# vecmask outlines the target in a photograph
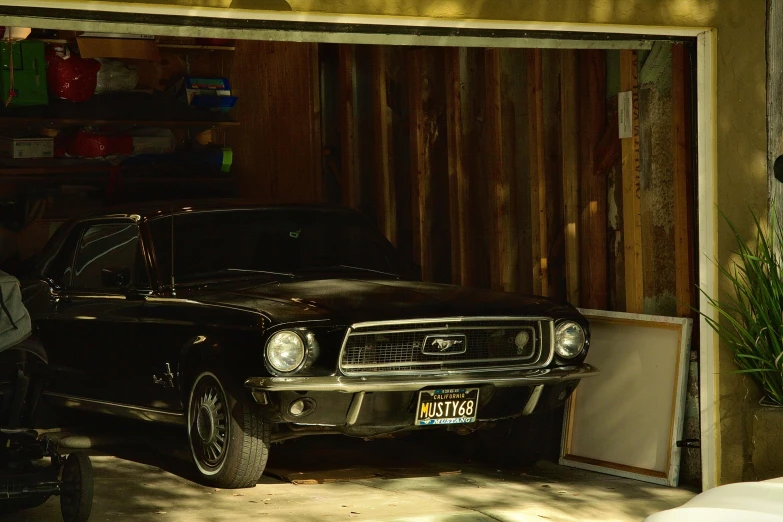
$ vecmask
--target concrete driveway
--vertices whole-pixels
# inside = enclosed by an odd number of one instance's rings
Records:
[[[414,521],[639,521],[651,513],[681,505],[695,494],[685,490],[668,488],[562,467],[544,461],[525,469],[502,471],[482,466],[440,448],[430,449],[410,440],[384,440],[369,442],[331,436],[297,440],[274,446],[267,472],[255,488],[239,490],[219,490],[198,485],[177,434],[172,438],[150,433],[157,449],[148,444],[91,451],[95,478],[95,496],[91,521],[151,520],[156,521],[315,521],[319,520]],[[47,522],[60,520],[59,498],[52,498],[45,505],[0,520]],[[305,482],[297,486],[289,480]]]

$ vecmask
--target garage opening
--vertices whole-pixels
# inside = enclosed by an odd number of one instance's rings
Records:
[[[0,160],[2,269],[20,273],[64,220],[125,202],[237,196],[262,203],[328,203],[360,209],[419,270],[422,280],[546,296],[587,309],[690,318],[696,305],[697,249],[694,114],[694,41],[652,40],[632,46],[608,43],[577,48],[499,48],[368,45],[91,33],[34,28],[23,40],[50,65],[82,60],[95,85],[54,92],[77,73],[65,71],[61,84],[50,83],[42,98],[30,100],[21,86],[30,73],[24,57],[5,41],[3,98],[15,91],[0,110],[4,157]],[[545,458],[559,460],[564,411],[536,419]],[[701,484],[699,449],[685,447],[680,483]],[[699,439],[699,413],[688,413],[682,439]],[[697,367],[690,366],[690,377],[689,412],[697,412]],[[694,322],[692,347],[698,346],[698,322]]]

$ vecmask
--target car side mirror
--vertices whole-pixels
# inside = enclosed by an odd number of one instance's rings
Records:
[[[120,288],[128,286],[130,283],[131,276],[129,268],[124,268],[120,269],[102,269],[101,274],[101,278],[103,286],[108,287],[118,287]]]

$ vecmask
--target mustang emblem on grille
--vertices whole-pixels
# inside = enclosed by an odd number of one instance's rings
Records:
[[[434,339],[432,342],[432,346],[437,345],[437,348],[442,352],[447,350],[454,346],[464,343],[460,340],[448,339]]]
[[[422,353],[426,355],[448,355],[465,353],[466,349],[466,339],[465,335],[459,334],[454,335],[448,334],[443,335],[432,335],[426,337],[422,346]]]

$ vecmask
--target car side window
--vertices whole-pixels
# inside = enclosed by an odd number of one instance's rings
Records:
[[[138,228],[135,223],[100,223],[85,228],[77,249],[72,276],[72,289],[101,290],[115,289],[119,286],[147,287],[149,283],[144,266]],[[122,284],[115,284],[106,277],[122,278]]]
[[[72,278],[72,268],[75,251],[83,230],[81,227],[77,227],[70,231],[58,250],[45,261],[43,267],[43,275],[63,287],[70,287]]]

